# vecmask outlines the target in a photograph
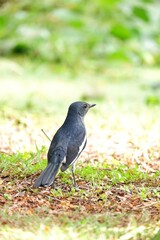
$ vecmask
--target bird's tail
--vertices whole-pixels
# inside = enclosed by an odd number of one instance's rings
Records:
[[[53,164],[51,161],[40,175],[35,182],[33,186],[36,188],[42,186],[43,186],[47,187],[52,185],[54,181],[59,169],[61,164]]]

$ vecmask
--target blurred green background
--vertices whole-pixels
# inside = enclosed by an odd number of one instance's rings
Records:
[[[56,113],[61,115],[65,108],[73,101],[78,99],[100,103],[100,108],[107,103],[110,108],[123,106],[136,109],[143,105],[152,106],[160,104],[160,72],[158,68],[160,61],[160,36],[159,32],[160,26],[160,2],[156,0],[90,0],[86,1],[82,0],[55,1],[55,0],[34,1],[28,0],[0,0],[0,81],[1,85],[0,94],[0,103],[1,109],[5,108],[17,109],[22,111],[41,113]]]
[[[87,67],[91,65],[98,68],[104,67],[105,64],[115,64],[115,62],[123,62],[137,65],[144,64],[151,66],[160,64],[160,36],[159,32],[160,26],[160,16],[159,12],[160,4],[159,0],[90,0],[86,1],[82,0],[58,0],[60,1],[50,0],[39,1],[23,0],[0,0],[0,54],[4,57],[27,57],[34,61],[48,62],[57,66],[67,66],[68,68]]]

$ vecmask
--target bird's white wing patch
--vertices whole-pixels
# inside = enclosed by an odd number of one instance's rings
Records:
[[[66,158],[65,156],[62,162],[62,163],[66,163]]]
[[[80,147],[79,146],[79,150],[78,154],[79,156],[79,152],[80,154],[83,149],[85,145],[87,137],[86,138],[86,134],[85,137]]]
[[[72,162],[71,164],[72,164],[76,161],[83,149],[86,143],[87,138],[86,134],[85,137],[80,147],[79,146],[79,150],[77,156]]]
[[[65,165],[66,161],[66,158],[64,158],[63,163],[65,164],[62,164],[61,169],[61,171],[65,171],[69,166],[75,163],[75,162],[78,158],[80,154],[84,148],[87,140],[87,136],[85,135],[84,139],[80,147],[79,148],[77,155],[70,163],[71,164]]]

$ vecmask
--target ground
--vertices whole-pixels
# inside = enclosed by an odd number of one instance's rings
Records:
[[[53,238],[70,239],[86,239],[90,237],[94,239],[159,239],[158,234],[160,226],[160,171],[160,127],[158,119],[160,118],[158,97],[159,89],[152,87],[159,79],[159,70],[153,69],[141,69],[126,67],[119,70],[112,67],[101,73],[93,74],[90,70],[76,75],[66,74],[65,76],[57,73],[53,74],[45,65],[40,67],[36,66],[34,71],[32,66],[26,64],[23,68],[17,63],[13,70],[7,62],[5,66],[1,71],[1,98],[0,103],[1,107],[0,130],[1,137],[0,156],[0,206],[1,210],[0,223],[0,236],[4,239],[49,239]],[[41,131],[42,127],[51,138],[63,122],[69,103],[79,99],[98,104],[87,114],[85,123],[87,128],[88,140],[87,147],[79,159],[76,168],[76,179],[80,190],[73,189],[70,169],[64,173],[59,173],[55,181],[56,188],[44,188],[34,189],[32,184],[46,165],[46,157],[49,141]]]

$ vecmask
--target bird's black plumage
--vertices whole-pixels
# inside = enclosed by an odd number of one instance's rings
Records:
[[[48,165],[38,178],[34,184],[34,187],[44,186],[48,186],[52,185],[57,174],[59,169],[61,169],[61,171],[65,171],[68,167],[72,165],[72,173],[73,177],[74,185],[76,184],[74,174],[74,169],[75,163],[78,158],[85,147],[87,142],[85,125],[84,124],[84,117],[88,111],[92,107],[96,104],[90,104],[83,102],[75,102],[70,105],[65,121],[62,126],[58,130],[54,136],[51,142],[47,156],[48,160]]]

